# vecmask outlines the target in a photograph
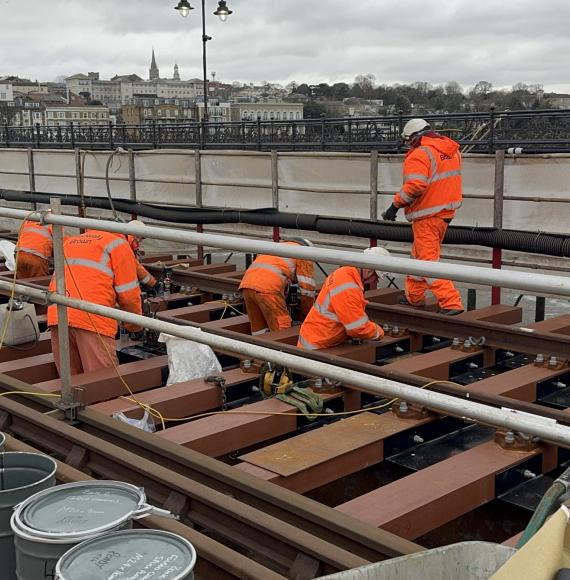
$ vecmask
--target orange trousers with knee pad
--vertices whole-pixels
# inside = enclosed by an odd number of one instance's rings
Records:
[[[270,293],[263,293],[249,289],[243,289],[242,292],[247,313],[250,321],[251,331],[251,335],[260,335],[270,330],[273,331],[292,327],[292,320],[289,313],[284,296],[280,294]]]
[[[435,279],[417,276],[407,276],[405,286],[406,296],[411,305],[418,306],[425,304],[425,294],[427,290],[431,291],[436,298],[440,308],[449,309],[464,309],[459,291],[450,280]],[[411,258],[428,261],[440,261],[441,247],[448,225],[442,218],[430,217],[412,222],[412,227],[414,240],[412,245]]]

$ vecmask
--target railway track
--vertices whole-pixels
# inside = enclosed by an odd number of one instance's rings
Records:
[[[515,504],[512,490],[545,484],[567,459],[567,451],[516,435],[516,446],[494,429],[423,409],[385,406],[381,399],[343,385],[321,395],[332,414],[310,423],[285,402],[261,398],[256,390],[258,375],[239,370],[239,360],[230,353],[218,353],[224,369],[221,384],[207,383],[201,379],[164,388],[166,357],[159,355],[143,360],[124,360],[120,371],[138,399],[166,416],[165,429],[150,435],[111,419],[114,411],[140,417],[140,406],[121,397],[125,389],[111,369],[73,378],[87,407],[78,412],[76,425],[68,425],[58,413],[46,415],[46,399],[28,396],[0,397],[0,429],[62,459],[62,477],[90,477],[122,479],[145,487],[150,500],[177,513],[203,560],[202,576],[268,578],[277,577],[308,578],[415,551],[423,545],[435,545],[450,533],[503,541],[517,532],[532,508]],[[570,316],[558,317],[520,329],[521,309],[508,306],[486,307],[449,320],[430,311],[418,312],[396,304],[399,292],[385,289],[370,292],[369,316],[391,327],[381,344],[344,345],[325,352],[304,352],[304,357],[421,387],[435,381],[430,388],[497,407],[510,407],[570,425],[570,371],[566,360],[570,351]],[[251,338],[247,319],[213,298],[236,291],[240,275],[232,265],[192,266],[174,269],[174,282],[194,289],[190,295],[175,295],[157,303],[158,317],[176,323],[200,326],[203,330],[296,354],[296,328]],[[4,350],[0,355],[0,390],[57,393],[60,388],[46,334],[28,352]],[[483,524],[469,532],[461,528],[461,522],[491,505],[517,509],[511,523],[486,538]],[[369,409],[339,421],[335,413]],[[218,410],[227,405],[229,412],[200,418],[201,413]],[[486,341],[463,344],[469,335]],[[543,362],[534,363],[536,354],[543,355]],[[195,419],[172,421],[194,415]]]

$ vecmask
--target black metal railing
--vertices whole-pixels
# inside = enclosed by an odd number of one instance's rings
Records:
[[[135,126],[122,124],[80,125],[71,123],[67,125],[23,127],[0,126],[0,147],[112,149],[119,147],[138,149],[152,149],[165,148],[275,150],[367,151],[374,150],[388,153],[401,152],[403,144],[400,137],[403,126],[410,116],[401,115],[374,117],[325,118],[283,121],[258,119],[238,122],[200,122],[176,124],[149,123]],[[570,110],[496,111],[492,109],[487,112],[424,116],[435,129],[459,141],[466,152],[491,153],[498,149],[518,147],[529,153],[570,152]]]

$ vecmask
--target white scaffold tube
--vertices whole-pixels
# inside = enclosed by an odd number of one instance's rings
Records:
[[[111,318],[208,345],[214,349],[229,351],[246,357],[269,361],[289,368],[305,375],[326,377],[366,392],[389,397],[395,397],[436,410],[508,430],[522,432],[559,445],[570,447],[570,428],[559,424],[555,420],[507,409],[501,409],[435,392],[354,371],[341,367],[308,359],[269,348],[250,344],[204,332],[200,329],[171,323],[134,314],[84,301],[61,296],[55,293],[33,289],[17,284],[15,290],[17,294],[26,295],[43,302],[59,304]],[[13,285],[9,282],[0,281],[0,289],[10,290]]]
[[[0,217],[19,219],[43,220],[47,223],[89,229],[108,231],[180,243],[185,243],[245,252],[311,260],[331,264],[343,265],[347,264],[394,273],[445,279],[475,284],[515,289],[534,294],[546,294],[570,297],[570,277],[565,277],[513,271],[497,270],[475,266],[432,262],[403,258],[381,257],[355,252],[275,243],[234,236],[226,236],[191,232],[184,230],[151,226],[138,226],[103,220],[55,215],[45,213],[29,215],[27,211],[8,208],[0,208]]]

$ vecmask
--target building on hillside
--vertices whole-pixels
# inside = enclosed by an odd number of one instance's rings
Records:
[[[127,125],[137,125],[154,122],[161,124],[174,124],[195,121],[195,106],[194,102],[189,100],[167,99],[153,98],[155,99],[135,98],[130,103],[121,107],[121,121]]]
[[[545,93],[542,95],[542,99],[547,100],[550,105],[554,108],[566,109],[570,108],[570,94],[550,93]]]
[[[9,83],[0,80],[0,102],[5,103],[14,101],[13,85]]]
[[[348,116],[359,117],[377,116],[382,113],[384,104],[382,99],[367,99],[352,97],[342,100],[347,109],[346,113]]]
[[[274,101],[276,102],[260,102],[238,103],[232,103],[231,108],[231,117],[232,121],[254,121],[259,118],[263,121],[284,121],[299,120],[303,118],[303,104],[301,103]]]
[[[11,85],[14,92],[18,92],[24,94],[31,92],[42,93],[48,93],[49,91],[48,87],[36,81],[32,81],[28,79],[23,79],[19,77],[11,75],[9,76],[0,77],[0,84],[7,84]]]
[[[214,123],[221,122],[227,122],[231,121],[231,106],[229,102],[223,102],[215,98],[208,98],[208,111],[209,121]],[[204,102],[199,100],[196,104],[196,120],[201,121],[204,116]]]
[[[203,85],[201,79],[180,80],[180,72],[177,64],[174,68],[173,79],[160,78],[159,71],[153,49],[151,63],[149,70],[149,80],[145,80],[135,74],[127,75],[118,75],[109,80],[101,80],[98,73],[76,74],[66,78],[66,85],[69,90],[77,94],[88,95],[91,100],[99,102],[113,109],[119,110],[122,105],[126,105],[135,97],[194,99],[203,96]]]

